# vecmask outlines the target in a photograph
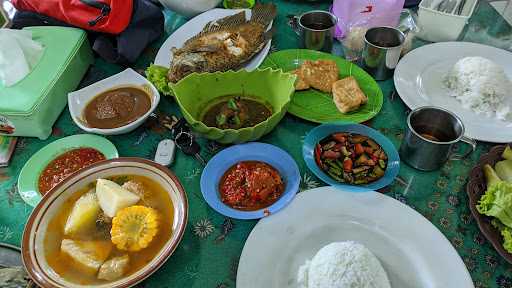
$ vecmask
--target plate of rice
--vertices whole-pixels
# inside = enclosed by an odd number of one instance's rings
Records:
[[[414,50],[406,55],[399,63],[395,71],[394,81],[397,92],[406,105],[412,110],[423,106],[438,106],[451,111],[459,116],[466,126],[466,136],[478,140],[497,143],[507,143],[512,141],[512,53],[504,50],[476,43],[462,42],[443,42],[423,46]]]
[[[448,239],[429,221],[413,209],[395,199],[377,192],[353,193],[326,186],[302,192],[297,195],[294,201],[278,213],[261,219],[249,235],[242,252],[237,271],[236,287],[251,288],[271,287],[286,288],[328,288],[343,287],[376,288],[404,287],[411,288],[440,287],[459,287],[470,288],[474,287],[471,277],[464,263]]]

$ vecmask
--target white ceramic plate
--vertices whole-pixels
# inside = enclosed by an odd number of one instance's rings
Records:
[[[298,194],[289,206],[273,216],[260,220],[249,236],[244,247],[238,267],[237,280],[237,287],[252,288],[266,287],[271,288],[297,287],[296,278],[298,269],[307,259],[311,259],[319,249],[330,243],[351,240],[362,243],[378,257],[387,273],[393,288],[409,288],[474,287],[470,276],[462,260],[450,243],[428,220],[412,209],[396,200],[376,192],[362,193],[349,193],[329,187],[322,187]]]
[[[195,17],[176,30],[163,44],[160,48],[155,59],[154,64],[166,67],[169,67],[172,59],[171,48],[175,47],[180,49],[186,41],[201,32],[207,23],[238,13],[243,10],[246,10],[246,18],[250,20],[251,13],[251,9],[234,10],[230,9],[220,9],[218,8],[210,10]],[[263,61],[270,49],[271,41],[269,41],[264,48],[249,61],[245,64],[244,68],[249,71],[256,69]],[[270,30],[272,24],[268,25]]]
[[[407,106],[412,109],[430,105],[442,107],[455,113],[461,118],[466,128],[466,136],[483,141],[499,143],[512,142],[512,124],[491,118],[476,113],[471,110],[463,108],[455,98],[448,95],[448,91],[443,82],[444,78],[456,62],[462,58],[472,56],[479,56],[487,58],[501,65],[510,79],[512,79],[512,53],[496,48],[480,44],[465,42],[444,42],[423,46],[410,52],[400,61],[395,71],[394,82],[398,93]]]

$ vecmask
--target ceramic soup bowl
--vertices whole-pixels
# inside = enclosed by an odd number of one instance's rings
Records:
[[[185,192],[177,177],[166,168],[150,161],[138,158],[119,158],[100,162],[77,172],[48,192],[34,209],[25,227],[22,243],[22,253],[24,265],[30,277],[41,287],[62,287],[71,288],[86,287],[105,288],[109,287],[121,288],[130,287],[140,282],[149,276],[162,266],[175,250],[182,238],[187,224],[188,204]],[[112,282],[92,285],[81,285],[70,282],[59,275],[49,266],[45,253],[45,239],[48,234],[50,239],[57,236],[48,233],[56,233],[48,229],[49,223],[57,214],[64,203],[78,191],[83,189],[99,178],[106,178],[118,175],[132,175],[143,176],[160,185],[168,194],[172,202],[174,217],[170,224],[172,232],[168,239],[152,260],[133,273]]]

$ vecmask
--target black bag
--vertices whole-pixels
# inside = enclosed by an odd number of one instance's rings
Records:
[[[161,9],[150,0],[133,0],[133,13],[130,23],[124,31],[117,35],[88,31],[90,43],[92,43],[92,49],[101,57],[109,62],[119,64],[127,64],[134,63],[146,47],[153,41],[157,39],[163,34],[164,28],[164,17]],[[17,11],[13,19],[12,29],[19,29],[31,26],[64,26],[71,27],[71,25],[53,18],[40,14],[27,11]]]

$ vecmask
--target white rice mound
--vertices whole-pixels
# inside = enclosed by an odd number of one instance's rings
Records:
[[[351,241],[345,242],[337,242],[329,244],[318,251],[314,257],[299,268],[297,279],[300,288],[391,288],[390,283],[386,273],[379,261],[370,250],[363,245],[359,243]]]
[[[462,105],[465,109],[470,109],[479,114],[485,114],[486,116],[495,118],[506,121],[512,121],[512,83],[505,73],[502,67],[490,60],[482,57],[467,57],[458,61],[453,67],[445,79],[445,85],[450,89],[450,95],[456,98]]]

